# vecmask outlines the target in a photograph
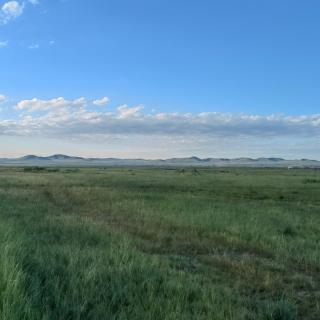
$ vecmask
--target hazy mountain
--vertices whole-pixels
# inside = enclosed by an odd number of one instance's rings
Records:
[[[60,154],[57,154],[46,157],[42,157],[34,155],[27,155],[16,160],[30,161],[34,160],[38,161],[45,160],[84,160],[84,158],[80,157],[67,156],[67,155]]]
[[[271,158],[259,158],[255,159],[242,157],[233,159],[221,158],[208,158],[202,159],[194,156],[185,158],[177,158],[152,160],[138,159],[99,158],[87,158],[77,157],[59,154],[44,157],[43,156],[29,155],[19,158],[10,159],[4,158],[0,159],[0,165],[5,166],[89,166],[144,166],[181,167],[185,166],[208,167],[283,167],[292,168],[296,167],[301,168],[320,168],[320,161],[307,159],[293,160],[288,160],[281,158],[269,157]]]
[[[26,155],[26,156],[16,159],[19,160],[26,161],[33,160],[37,160],[41,158],[42,157],[39,157],[35,155]]]

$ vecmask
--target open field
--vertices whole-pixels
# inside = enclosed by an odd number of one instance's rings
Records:
[[[85,168],[80,169],[60,168],[0,168],[0,319],[60,319],[201,319],[270,320],[319,319],[320,303],[320,172],[315,170],[257,169],[175,169]]]

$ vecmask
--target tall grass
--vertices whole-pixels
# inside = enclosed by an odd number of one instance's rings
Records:
[[[305,182],[318,180],[318,173],[306,170],[249,170],[235,169],[227,170],[201,169],[196,176],[189,170],[141,169],[92,169],[70,170],[61,168],[55,172],[43,170],[30,172],[12,168],[0,170],[0,319],[223,319],[317,319],[320,309],[320,255],[319,251],[320,211],[319,184]]]

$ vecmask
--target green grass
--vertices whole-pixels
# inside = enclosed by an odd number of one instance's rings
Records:
[[[0,319],[58,319],[236,319],[268,319],[272,320],[319,319],[320,308],[320,172],[311,170],[257,169],[203,169],[195,170],[113,168],[107,169],[46,169],[0,168]]]

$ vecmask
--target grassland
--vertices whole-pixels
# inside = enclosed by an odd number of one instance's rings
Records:
[[[234,319],[271,320],[320,319],[320,171],[310,170],[256,169],[150,169],[110,168],[66,169],[0,168],[0,319],[20,320],[25,319],[131,319]]]

